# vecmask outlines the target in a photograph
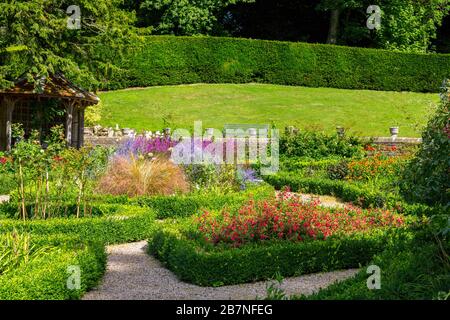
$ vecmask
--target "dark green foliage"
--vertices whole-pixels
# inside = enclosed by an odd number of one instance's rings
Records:
[[[112,74],[105,80],[104,87],[110,89],[144,86],[195,83],[240,83],[255,82],[302,86],[397,91],[438,92],[441,80],[447,76],[447,71],[450,67],[450,56],[400,53],[379,50],[312,44],[226,38],[202,37],[150,36],[130,47],[126,48],[124,56],[114,58],[112,47],[99,47],[95,51],[98,56],[108,55],[115,59],[114,63],[121,66],[121,72]]]
[[[341,157],[348,158],[361,156],[363,153],[363,149],[362,142],[356,137],[340,137],[337,135],[329,135],[321,132],[313,131],[301,131],[296,134],[290,134],[283,136],[280,140],[280,154],[289,157],[308,157],[316,159],[320,159],[326,157]]]
[[[21,221],[10,219],[0,220],[0,235],[14,230],[22,234],[30,234],[32,243],[37,247],[54,248],[43,255],[21,265],[17,269],[0,276],[0,300],[7,299],[79,299],[89,289],[96,285],[105,270],[106,262],[105,245],[113,243],[120,243],[145,239],[151,235],[155,219],[155,215],[151,209],[121,205],[97,205],[93,207],[96,213],[95,217],[75,218],[57,218],[45,220],[37,220]],[[67,267],[72,265],[81,267],[81,288],[77,290],[68,290],[66,285],[68,277]]]
[[[72,80],[87,87],[95,87],[100,83],[96,81],[115,67],[109,62],[110,55],[99,56],[95,54],[95,44],[109,44],[117,56],[120,44],[127,41],[134,34],[132,24],[134,20],[134,13],[118,9],[123,0],[70,1],[64,0],[48,0],[43,4],[41,0],[16,0],[14,1],[1,1],[0,6],[0,24],[2,28],[0,32],[0,88],[7,87],[14,81],[23,74],[30,80],[57,72],[62,72]],[[78,5],[81,12],[81,25],[79,29],[68,29],[68,18],[75,19],[74,12],[65,13],[70,5]]]
[[[405,171],[402,186],[402,191],[406,198],[413,201],[426,203],[430,205],[440,204],[450,206],[450,104],[450,81],[444,83],[444,91],[442,94],[442,102],[436,113],[429,122],[422,135],[423,142],[416,156],[410,163]]]
[[[370,264],[375,264],[381,268],[381,290],[369,290],[366,284],[368,276],[364,267],[356,277],[333,285],[307,298],[311,299],[365,299],[398,300],[433,299],[447,298],[450,291],[450,262],[448,254],[450,250],[450,242],[446,239],[417,236],[409,242],[399,243],[380,254],[376,256]]]
[[[348,173],[348,163],[349,162],[345,161],[338,162],[340,163],[329,165],[327,168],[327,174],[329,179],[334,180],[343,180],[347,177]]]
[[[102,243],[118,243],[145,239],[150,235],[155,216],[151,209],[119,205],[104,205],[96,207],[97,216],[90,218],[55,218],[47,220],[18,221],[16,220],[2,220],[0,226],[0,233],[12,231],[14,228],[20,232],[25,232],[40,236],[63,235],[74,237],[78,237],[81,241],[94,241]]]
[[[0,300],[57,300],[80,299],[85,292],[96,285],[104,272],[106,264],[106,255],[103,243],[96,243],[60,246],[57,250],[47,254],[26,264],[7,274],[0,276]],[[81,288],[76,290],[71,290],[67,288],[67,279],[70,274],[67,272],[68,266],[79,266],[81,273]]]
[[[365,208],[374,207],[385,207],[393,209],[401,213],[409,215],[423,215],[430,216],[434,214],[443,213],[449,210],[444,207],[440,206],[431,207],[424,204],[413,204],[407,203],[400,197],[394,194],[378,191],[361,184],[351,184],[347,182],[338,180],[333,180],[322,178],[304,178],[300,176],[296,176],[295,172],[279,172],[278,174],[265,177],[265,180],[279,190],[288,187],[293,191],[300,191],[306,193],[310,193],[324,195],[332,195],[337,197],[346,202],[351,202],[357,205]]]
[[[101,198],[101,201],[112,203],[118,203],[143,206],[153,209],[158,219],[184,217],[188,217],[199,212],[201,209],[218,210],[222,209],[223,207],[234,208],[238,207],[251,198],[256,199],[260,199],[273,196],[275,191],[272,186],[266,185],[252,188],[244,192],[227,194],[201,193],[187,195],[165,196],[141,197],[133,198],[105,196]]]
[[[251,245],[246,245],[240,248],[204,247],[199,242],[186,239],[183,235],[180,226],[172,225],[158,229],[149,242],[149,252],[165,263],[182,280],[204,286],[216,286],[249,282],[265,279],[272,279],[277,273],[285,277],[311,273],[349,268],[355,268],[370,261],[374,254],[381,252],[388,244],[391,239],[398,239],[403,237],[399,231],[387,230],[374,230],[371,234],[357,235],[341,238],[330,238],[324,241],[315,241],[300,243],[296,243],[285,241],[278,241],[265,244]],[[398,231],[399,237],[395,236]]]
[[[285,171],[293,171],[306,170],[310,170],[314,172],[317,171],[326,170],[329,166],[336,165],[343,160],[339,158],[329,158],[329,157],[317,160],[309,158],[285,157],[280,157],[280,170]]]

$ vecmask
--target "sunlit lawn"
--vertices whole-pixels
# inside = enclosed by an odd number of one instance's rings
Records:
[[[103,106],[101,125],[114,126],[118,124],[122,127],[134,128],[138,130],[158,130],[164,127],[166,119],[171,127],[191,128],[196,120],[203,120],[203,128],[210,127],[222,129],[225,124],[233,123],[258,124],[274,124],[281,129],[288,125],[294,125],[301,128],[313,128],[328,131],[334,131],[336,126],[343,126],[360,135],[389,136],[389,126],[398,125],[400,128],[400,136],[419,136],[418,126],[423,126],[434,105],[440,100],[438,94],[429,94],[405,92],[387,92],[363,90],[347,90],[327,88],[313,88],[255,84],[200,84],[190,85],[155,87],[104,92],[100,93]]]

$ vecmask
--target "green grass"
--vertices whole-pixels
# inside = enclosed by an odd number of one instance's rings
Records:
[[[371,136],[389,136],[389,126],[400,125],[400,136],[420,136],[420,127],[424,125],[430,112],[439,99],[438,94],[429,94],[405,92],[390,92],[363,90],[348,90],[328,88],[313,88],[256,84],[199,84],[189,85],[154,87],[106,92],[99,93],[103,104],[101,125],[127,127],[139,130],[159,130],[164,127],[163,117],[170,120],[170,127],[191,128],[196,120],[203,120],[203,128],[210,127],[221,129],[228,123],[269,124],[274,123],[281,129],[288,125],[294,125],[301,128],[318,129],[330,132],[338,125],[346,127],[358,135]]]

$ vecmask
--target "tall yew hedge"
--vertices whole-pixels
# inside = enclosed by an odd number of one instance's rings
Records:
[[[119,66],[120,70],[113,68],[111,72],[99,75],[103,80],[103,88],[112,89],[129,87],[194,83],[242,83],[253,82],[320,87],[397,91],[438,92],[442,80],[450,75],[450,55],[401,53],[382,50],[315,44],[230,38],[202,37],[148,36],[136,41],[121,50],[120,55],[115,48],[100,47],[95,51],[104,58],[109,56],[114,66]]]

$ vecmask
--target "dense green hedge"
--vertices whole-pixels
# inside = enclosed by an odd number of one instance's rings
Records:
[[[266,182],[270,183],[277,189],[281,189],[288,186],[294,192],[298,191],[322,195],[333,195],[347,202],[351,202],[364,208],[375,207],[384,207],[394,209],[404,214],[417,215],[424,215],[429,216],[442,213],[449,210],[438,206],[432,207],[422,204],[415,203],[415,204],[406,203],[401,197],[389,193],[378,191],[362,185],[353,184],[339,180],[334,180],[323,178],[305,178],[300,176],[296,176],[295,172],[279,172],[278,174],[265,177]]]
[[[394,230],[375,230],[370,234],[361,235],[361,234],[343,238],[329,238],[323,241],[315,241],[296,243],[285,241],[278,241],[265,244],[258,244],[246,245],[240,248],[206,247],[196,241],[187,239],[176,225],[171,224],[170,226],[161,226],[155,233],[149,241],[149,252],[159,259],[182,280],[204,286],[216,286],[249,282],[272,278],[277,274],[284,276],[293,276],[310,273],[351,268],[355,268],[370,261],[374,254],[381,252],[391,241],[399,241],[409,234],[402,229]]]
[[[155,217],[153,210],[149,208],[142,208],[130,206],[118,205],[103,205],[96,208],[104,213],[104,215],[84,218],[55,218],[47,220],[35,220],[23,221],[10,219],[0,220],[0,233],[10,232],[15,229],[19,232],[25,232],[40,236],[65,235],[69,237],[77,237],[82,241],[94,241],[102,243],[116,243],[147,239],[151,233]]]
[[[31,235],[32,245],[38,248],[45,247],[51,250],[27,263],[23,263],[16,270],[0,275],[0,299],[79,299],[85,292],[96,284],[103,274],[106,264],[105,244],[120,243],[148,239],[152,233],[156,216],[153,210],[149,208],[115,204],[95,205],[93,211],[97,214],[92,217],[78,218],[54,218],[46,220],[34,220],[24,221],[13,219],[0,219],[0,235],[14,230],[20,233],[26,233]],[[69,290],[66,286],[68,275],[66,268],[71,265],[81,266],[81,288],[77,290]]]
[[[158,196],[130,198],[119,196],[106,196],[101,198],[102,202],[113,203],[118,203],[136,205],[150,208],[154,210],[158,219],[182,217],[188,217],[199,212],[200,209],[219,210],[225,207],[234,208],[240,206],[250,198],[256,199],[260,199],[273,196],[275,191],[272,186],[265,184],[264,185],[252,188],[244,192],[239,192],[227,194],[204,193],[170,196]]]
[[[448,257],[442,257],[442,250],[449,252],[450,248],[450,242],[442,242],[441,246],[434,242],[416,238],[405,245],[397,245],[388,249],[375,257],[371,263],[380,267],[381,273],[381,288],[377,290],[368,290],[367,285],[368,275],[364,267],[355,277],[333,285],[311,296],[293,297],[304,299],[360,300],[372,299],[383,300],[404,300],[427,299],[450,299],[450,267]]]
[[[143,86],[166,85],[193,83],[242,83],[255,82],[303,86],[402,91],[437,92],[443,79],[448,77],[450,68],[450,55],[434,55],[400,53],[371,49],[314,44],[243,39],[204,37],[150,36],[125,48],[122,55],[108,47],[97,48],[96,53],[105,57],[109,57],[123,70],[114,72],[105,79],[103,86],[109,89]]]
[[[23,265],[15,270],[4,275],[0,275],[0,300],[57,300],[80,299],[83,294],[89,289],[95,286],[103,274],[106,266],[106,255],[103,244],[98,242],[87,244],[80,244],[75,247],[58,247],[58,250],[48,253]],[[79,266],[81,273],[81,285],[80,289],[68,289],[67,284],[69,266]]]

